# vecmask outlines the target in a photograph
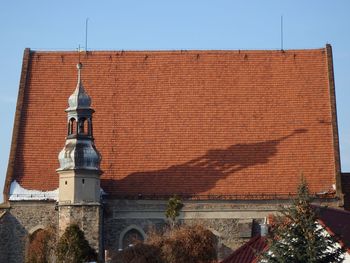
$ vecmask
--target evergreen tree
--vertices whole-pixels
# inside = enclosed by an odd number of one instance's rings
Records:
[[[57,262],[62,263],[80,263],[95,260],[96,258],[96,254],[94,250],[90,246],[88,242],[85,238],[84,233],[80,229],[78,225],[74,224],[67,227],[64,233],[59,240],[57,247]]]
[[[290,207],[282,208],[279,215],[276,218],[269,237],[269,250],[263,254],[261,262],[276,263],[325,263],[342,262],[344,257],[343,251],[337,243],[335,237],[330,236],[317,222],[316,214],[311,205],[311,199],[306,181],[303,179],[298,188],[298,195]]]

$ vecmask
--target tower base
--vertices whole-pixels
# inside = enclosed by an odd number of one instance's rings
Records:
[[[63,236],[62,235],[67,227],[72,224],[77,224],[84,233],[86,239],[89,243],[91,247],[95,250],[98,255],[98,260],[102,261],[104,257],[103,253],[102,230],[102,209],[101,205],[97,203],[91,204],[71,204],[67,205],[61,204],[59,206],[59,236]]]

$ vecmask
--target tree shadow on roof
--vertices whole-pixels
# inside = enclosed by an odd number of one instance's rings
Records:
[[[181,164],[171,166],[165,169],[132,173],[120,180],[102,180],[102,187],[112,195],[134,194],[149,195],[159,195],[184,194],[189,195],[201,193],[208,191],[216,185],[217,181],[249,167],[268,163],[272,157],[276,155],[278,151],[277,146],[282,142],[292,137],[307,132],[307,129],[298,129],[285,136],[272,140],[262,142],[246,144],[235,144],[223,149],[213,149],[209,150],[204,155]],[[108,190],[113,188],[113,193]]]

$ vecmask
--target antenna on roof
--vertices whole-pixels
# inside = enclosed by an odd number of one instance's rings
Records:
[[[78,62],[80,65],[80,53],[81,51],[80,44],[79,44],[77,49],[78,53]]]
[[[86,18],[85,31],[85,50],[87,53],[88,47],[88,22],[89,18]]]
[[[281,37],[281,50],[283,50],[283,15],[281,15],[280,25]]]

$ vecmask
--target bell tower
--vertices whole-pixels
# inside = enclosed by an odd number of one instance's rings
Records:
[[[75,90],[68,100],[69,106],[66,110],[68,117],[66,144],[59,154],[60,168],[56,170],[59,174],[59,204],[66,204],[93,203],[99,204],[100,200],[100,176],[102,173],[100,169],[101,156],[94,144],[93,132],[92,115],[94,111],[91,107],[91,99],[84,89],[81,79],[81,75],[82,63],[77,64],[78,72],[78,82]]]
[[[59,199],[58,203],[59,209],[59,231],[61,236],[67,226],[71,224],[78,224],[83,231],[90,244],[98,253],[101,259],[102,247],[102,212],[100,200],[100,177],[102,173],[100,168],[101,156],[94,145],[92,116],[94,111],[91,107],[91,99],[84,89],[81,78],[82,65],[80,62],[77,66],[78,72],[78,79],[76,88],[68,100],[69,107],[66,110],[68,116],[67,125],[67,135],[65,145],[58,156],[60,166],[57,170],[59,177]]]

